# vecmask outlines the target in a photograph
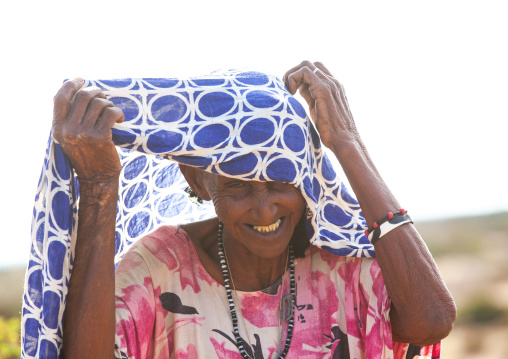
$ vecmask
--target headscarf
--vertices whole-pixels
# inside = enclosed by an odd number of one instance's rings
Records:
[[[156,78],[85,81],[84,86],[96,86],[102,89],[108,98],[125,113],[125,121],[112,127],[113,141],[117,145],[122,165],[116,223],[116,264],[134,241],[162,224],[177,224],[211,217],[215,214],[210,203],[199,205],[190,201],[185,193],[187,184],[179,170],[177,162],[196,167],[205,171],[244,180],[275,181],[292,184],[300,191],[307,204],[305,224],[308,238],[312,244],[340,256],[374,257],[374,248],[364,234],[365,223],[359,204],[350,194],[335,172],[322,146],[319,136],[301,104],[288,92],[280,79],[260,72],[229,70],[201,77],[185,79],[169,78]],[[62,324],[69,280],[71,276],[78,220],[79,185],[69,161],[58,144],[50,137],[38,187],[33,214],[31,254],[26,275],[22,319],[22,358],[58,358],[62,345]]]

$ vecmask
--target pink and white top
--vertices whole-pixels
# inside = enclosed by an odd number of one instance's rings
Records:
[[[224,287],[212,278],[202,265],[192,242],[180,227],[163,226],[134,244],[119,264],[116,273],[116,358],[221,358],[242,359],[235,342],[229,308]],[[375,259],[336,256],[311,245],[306,251],[305,258],[296,259],[297,296],[294,310],[295,322],[291,346],[286,358],[439,358],[440,344],[423,348],[392,342],[389,315],[390,302],[379,267]],[[250,356],[256,359],[270,359],[276,357],[281,330],[278,319],[281,295],[289,293],[289,276],[287,272],[280,281],[266,290],[253,292],[237,292],[236,309],[240,311],[239,320],[240,333]],[[282,331],[285,341],[287,327]]]

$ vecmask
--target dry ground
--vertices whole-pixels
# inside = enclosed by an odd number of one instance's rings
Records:
[[[458,317],[454,329],[448,338],[443,341],[442,358],[451,359],[489,359],[508,358],[508,213],[499,213],[494,215],[421,223],[417,227],[433,254],[446,282],[456,301],[458,309]]]

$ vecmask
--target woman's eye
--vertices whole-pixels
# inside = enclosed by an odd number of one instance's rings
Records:
[[[226,186],[227,188],[238,189],[236,188],[241,188],[243,187],[243,183],[239,182],[229,182],[231,183],[227,183]]]

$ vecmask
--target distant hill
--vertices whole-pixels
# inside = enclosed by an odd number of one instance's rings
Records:
[[[449,254],[475,254],[487,246],[505,248],[508,243],[508,212],[502,212],[487,215],[456,218],[416,223],[416,227],[427,244],[432,254],[437,258]]]
[[[0,291],[0,316],[7,317],[19,316],[21,311],[23,291],[24,279],[26,267],[22,266],[23,267],[8,268],[0,270],[0,288],[3,288]]]

